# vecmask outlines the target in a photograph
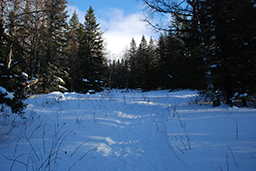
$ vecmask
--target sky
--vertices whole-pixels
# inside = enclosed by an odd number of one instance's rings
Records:
[[[80,22],[84,24],[84,15],[91,5],[94,10],[97,20],[101,28],[104,32],[103,37],[106,44],[106,48],[108,52],[108,57],[113,60],[118,58],[126,48],[129,48],[132,38],[134,38],[138,46],[143,34],[149,42],[150,36],[154,36],[154,33],[151,28],[147,26],[145,22],[142,22],[143,16],[143,10],[142,5],[139,1],[133,0],[95,0],[91,1],[85,0],[69,0],[68,5],[68,14],[72,15],[75,9],[77,13]]]

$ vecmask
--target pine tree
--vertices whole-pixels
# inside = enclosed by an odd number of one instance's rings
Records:
[[[137,51],[137,55],[136,66],[137,70],[135,78],[137,83],[137,86],[140,88],[145,89],[143,90],[148,89],[147,86],[146,79],[148,72],[146,67],[149,67],[147,66],[148,64],[148,46],[147,41],[144,35],[143,35]]]
[[[178,88],[182,88],[182,84],[181,86],[177,78],[181,79],[180,78],[181,70],[178,68],[184,63],[179,63],[177,60],[177,53],[179,50],[177,45],[175,39],[172,34],[167,35],[167,33],[160,35],[159,42],[158,47],[159,45],[159,49],[158,51],[159,55],[158,68],[160,87],[163,88],[171,88],[169,89]]]
[[[75,10],[69,22],[69,25],[67,33],[67,39],[68,41],[66,51],[67,49],[67,62],[66,64],[69,75],[67,82],[70,91],[74,91],[76,83],[75,84],[76,76],[76,66],[78,66],[79,65],[78,60],[79,41],[80,25],[79,20],[78,22],[78,17]]]
[[[133,37],[130,44],[130,47],[128,51],[128,55],[126,56],[128,56],[129,64],[129,70],[128,83],[128,87],[133,89],[138,88],[137,75],[138,71],[137,62],[137,50],[138,50],[135,39]]]
[[[24,8],[24,13],[21,17],[22,25],[21,23],[18,32],[19,30],[19,40],[25,52],[21,60],[23,61],[22,66],[25,70],[22,70],[32,77],[38,77],[40,73],[39,70],[40,65],[42,58],[39,58],[42,53],[43,50],[41,45],[43,36],[44,36],[42,33],[46,32],[47,27],[45,23],[46,23],[47,17],[46,18],[45,4],[43,0],[39,0],[35,1],[31,0],[26,0],[25,9]]]
[[[158,58],[156,70],[158,79],[158,87],[162,89],[165,89],[170,88],[169,80],[168,75],[170,74],[168,70],[169,66],[167,60],[168,59],[167,56],[168,51],[167,44],[167,36],[165,31],[165,34],[160,34],[158,42],[157,53],[159,57]]]
[[[122,57],[121,62],[119,58],[116,62],[116,60],[113,60],[113,61],[110,65],[108,69],[110,73],[109,72],[110,77],[109,80],[110,88],[114,88],[123,89],[127,88],[127,84],[128,68],[128,61],[123,58]]]
[[[156,47],[154,41],[152,37],[150,37],[150,39],[147,51],[148,55],[146,61],[146,80],[146,89],[150,90],[154,90],[159,88],[158,83],[159,81],[157,71],[157,58]]]
[[[181,39],[184,46],[184,50],[183,48],[184,54],[183,61],[184,67],[188,69],[184,71],[188,74],[184,74],[184,80],[187,80],[186,85],[187,88],[193,88],[201,90],[206,90],[207,93],[217,101],[215,91],[213,84],[213,75],[211,74],[212,56],[214,48],[214,44],[212,31],[213,29],[211,16],[209,15],[209,11],[210,7],[207,1],[194,0],[189,2],[191,8],[189,9],[192,11],[190,19],[185,15],[179,13],[175,14],[175,22],[177,23],[179,32],[178,31],[177,37]]]
[[[23,110],[26,106],[23,102],[24,97],[20,96],[19,92],[17,91],[18,89],[18,66],[19,62],[15,61],[15,57],[20,55],[22,56],[23,55],[22,50],[15,34],[9,30],[9,34],[5,29],[4,25],[8,26],[10,30],[10,28],[14,28],[14,26],[9,25],[3,20],[5,19],[4,14],[5,1],[2,1],[2,15],[0,21],[0,97],[1,111],[4,111],[5,105],[11,107],[12,113],[16,113],[22,116],[23,112]],[[16,92],[12,95],[9,95],[9,91]],[[15,16],[10,14],[13,18],[12,23],[15,21],[14,17]]]
[[[216,45],[218,50],[215,55],[216,60],[219,64],[216,70],[215,74],[218,79],[217,83],[220,89],[224,92],[224,96],[227,103],[231,104],[234,94],[238,94],[237,98],[240,98],[239,94],[244,94],[246,93],[248,97],[256,92],[255,85],[256,76],[255,73],[256,72],[254,64],[256,63],[255,58],[256,50],[255,52],[256,32],[256,25],[254,21],[256,16],[256,12],[255,3],[250,0],[241,0],[237,1],[227,0],[222,1],[212,2],[213,6],[211,15],[213,16],[215,29],[214,31],[216,39]],[[243,105],[246,105],[245,99],[242,95]]]
[[[214,106],[219,105],[219,102],[215,93],[215,89],[214,88],[212,79],[212,75],[210,71],[211,62],[210,57],[206,48],[208,45],[208,35],[205,35],[206,31],[210,27],[209,23],[202,24],[203,19],[208,17],[208,12],[209,6],[205,7],[205,1],[199,0],[190,0],[178,2],[174,1],[167,1],[163,0],[161,1],[147,0],[143,0],[150,10],[157,14],[161,13],[162,14],[171,14],[174,18],[178,19],[178,25],[173,23],[168,26],[168,28],[161,27],[158,23],[154,24],[149,20],[147,19],[148,23],[156,29],[165,30],[174,34],[178,32],[183,34],[181,35],[187,35],[183,33],[189,33],[191,38],[195,40],[193,42],[194,46],[185,46],[186,48],[190,47],[190,51],[187,49],[187,55],[188,59],[195,57],[200,58],[204,62],[205,74],[205,81],[207,86],[207,91],[212,97],[214,104]],[[186,74],[185,72],[184,76],[188,78],[192,74]],[[179,25],[180,22],[183,25]]]
[[[79,71],[79,76],[78,81],[80,86],[77,91],[79,91],[85,93],[89,91],[90,90],[95,91],[97,92],[102,90],[104,81],[103,75],[103,71],[105,70],[104,48],[103,44],[102,33],[100,30],[99,24],[97,23],[93,8],[92,9],[91,5],[85,16],[85,20],[84,27],[82,34],[79,41],[79,64],[80,62]]]
[[[60,90],[58,80],[57,78],[65,75],[63,68],[62,63],[64,59],[65,42],[65,38],[64,33],[66,24],[67,12],[65,11],[67,2],[64,0],[50,0],[45,2],[45,7],[47,10],[45,23],[44,23],[47,27],[42,34],[43,34],[41,47],[43,50],[42,54],[40,55],[41,59],[39,71],[40,76],[38,86],[39,84],[39,92],[48,93],[55,90]]]

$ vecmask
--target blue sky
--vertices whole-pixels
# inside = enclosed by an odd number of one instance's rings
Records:
[[[142,4],[134,0],[94,0],[90,1],[86,0],[69,0],[68,6],[69,16],[76,10],[80,21],[82,24],[84,21],[84,16],[86,12],[89,8],[91,4],[96,15],[97,21],[101,27],[104,32],[104,39],[106,44],[106,47],[109,52],[109,58],[114,59],[118,57],[118,55],[122,53],[124,49],[129,47],[132,37],[134,37],[137,44],[137,46],[140,42],[141,38],[143,34],[145,35],[147,40],[149,41],[150,35],[154,35],[154,32],[150,28],[146,26],[146,23],[142,22],[143,14]]]
[[[139,1],[133,0],[93,0],[89,1],[83,0],[69,0],[69,4],[77,6],[81,11],[85,11],[88,10],[89,6],[92,5],[93,9],[94,7],[95,12],[100,13],[96,11],[101,11],[102,9],[109,8],[116,8],[123,9],[126,14],[128,14],[138,12],[138,7],[141,3]]]

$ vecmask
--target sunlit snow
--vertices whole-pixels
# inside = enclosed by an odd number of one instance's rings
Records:
[[[28,105],[25,111],[26,120],[12,115],[6,118],[7,108],[1,112],[0,123],[0,171],[44,170],[75,171],[85,170],[92,171],[162,171],[166,170],[183,171],[227,171],[254,171],[256,167],[256,109],[231,107],[224,104],[215,108],[210,104],[203,103],[195,105],[194,100],[198,96],[197,92],[188,90],[171,92],[167,91],[158,91],[144,92],[132,90],[128,91],[114,90],[106,91],[100,93],[86,94],[53,92],[49,94],[35,95],[25,101]]]

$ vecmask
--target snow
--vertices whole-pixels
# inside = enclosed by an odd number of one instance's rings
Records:
[[[12,66],[18,64],[20,62],[18,61],[17,61],[13,63]]]
[[[32,79],[25,82],[29,84],[33,83],[38,82],[38,79],[34,77],[32,77]]]
[[[83,79],[83,82],[91,82],[87,79]]]
[[[240,94],[240,97],[245,97],[249,94],[246,93],[242,93],[244,94]]]
[[[58,84],[59,89],[64,89],[62,90],[68,91],[68,89],[63,86],[59,85]]]
[[[5,94],[3,93],[7,93],[7,91],[4,87],[0,86],[0,93]]]
[[[88,90],[89,93],[95,93],[95,90]]]
[[[209,67],[211,68],[215,68],[219,65],[214,64]]]
[[[4,87],[0,86],[0,93],[4,94],[7,93],[7,95],[3,97],[6,98],[13,99],[14,97],[14,93],[11,93],[7,91]]]
[[[51,99],[51,98],[54,99],[58,100],[59,99],[63,99],[64,100],[65,99],[65,95],[63,93],[56,91],[54,92],[52,92],[46,95],[41,96],[44,98]]]
[[[28,74],[24,72],[21,72],[21,75],[25,77],[28,77]]]
[[[0,165],[1,171],[14,170],[67,170],[71,171],[84,170],[92,171],[96,170],[103,171],[152,171],[156,170],[193,171],[214,171],[218,170],[247,171],[254,171],[256,167],[256,109],[231,107],[224,104],[215,108],[210,104],[193,104],[194,99],[198,96],[196,91],[185,90],[176,92],[162,91],[142,92],[138,90],[134,91],[109,90],[100,93],[86,94],[53,92],[48,94],[31,96],[26,102],[28,105],[25,111],[26,120],[10,118],[0,118],[1,127],[0,132]]]
[[[65,82],[61,77],[57,77],[57,79],[56,79],[58,82],[65,83]]]

